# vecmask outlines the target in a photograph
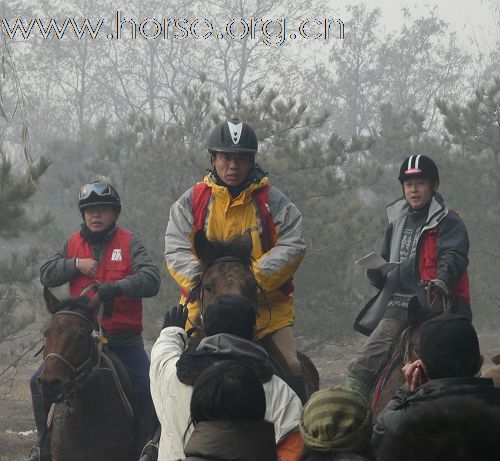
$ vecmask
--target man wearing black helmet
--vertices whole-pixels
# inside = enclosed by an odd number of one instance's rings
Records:
[[[201,267],[192,249],[192,237],[197,230],[204,229],[209,239],[227,240],[250,230],[253,244],[252,255],[254,259],[252,270],[257,282],[268,294],[270,309],[263,298],[259,305],[257,327],[259,331],[258,339],[263,339],[264,347],[277,350],[291,373],[291,387],[305,400],[305,388],[296,354],[295,342],[291,328],[294,322],[293,291],[292,277],[305,254],[305,243],[303,235],[301,212],[281,191],[271,185],[263,170],[255,161],[258,145],[256,134],[249,124],[238,119],[231,119],[217,125],[211,135],[208,147],[212,168],[209,174],[199,183],[187,190],[171,208],[165,239],[165,256],[169,271],[182,289],[181,303],[185,302],[187,294],[199,279]],[[189,319],[195,319],[198,312],[198,302],[192,301],[189,305]]]
[[[107,182],[99,181],[84,185],[79,191],[78,206],[83,219],[80,231],[74,232],[63,244],[61,249],[41,264],[40,279],[44,287],[56,287],[68,283],[70,296],[78,297],[87,286],[98,284],[97,290],[103,303],[104,312],[102,327],[110,349],[123,361],[129,370],[135,385],[137,397],[136,439],[139,450],[153,429],[154,414],[149,387],[149,361],[144,349],[142,337],[142,298],[155,296],[160,286],[159,269],[153,262],[142,242],[134,233],[118,226],[117,222],[121,209],[121,201],[117,190]],[[36,380],[42,369],[42,364],[30,381],[37,431],[43,435],[48,409],[39,392]],[[40,459],[50,459],[46,441],[41,441]],[[94,292],[88,291],[86,295],[91,296]]]
[[[391,356],[407,323],[409,300],[416,295],[423,308],[435,311],[442,311],[444,301],[449,298],[452,310],[471,319],[469,284],[467,275],[469,240],[465,225],[457,213],[448,209],[439,193],[439,171],[433,160],[424,155],[412,155],[401,164],[399,178],[403,192],[403,197],[387,207],[388,227],[383,244],[381,255],[387,261],[401,263],[384,277],[379,269],[367,269],[366,274],[372,285],[379,289],[378,294],[368,302],[355,321],[354,329],[369,336],[358,357],[350,365],[345,385],[368,396],[378,375]]]

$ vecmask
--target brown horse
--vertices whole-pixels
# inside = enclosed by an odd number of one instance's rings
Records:
[[[419,358],[418,352],[419,350],[420,330],[423,323],[431,318],[443,313],[439,311],[429,311],[425,309],[419,304],[418,300],[415,296],[410,302],[408,309],[408,326],[402,333],[400,342],[388,363],[379,376],[372,391],[371,400],[371,406],[376,417],[380,412],[394,396],[397,390],[405,383],[405,379],[402,369],[405,364],[413,362]]]
[[[213,240],[209,241],[203,231],[199,231],[195,234],[194,243],[194,251],[202,263],[204,270],[199,283],[189,296],[198,299],[202,313],[204,308],[214,301],[217,296],[224,294],[238,294],[250,300],[256,307],[258,303],[269,306],[269,321],[271,317],[271,307],[268,302],[267,295],[258,285],[251,271],[251,259],[252,243],[249,230],[240,237],[233,238],[229,242]],[[309,392],[313,392],[319,389],[319,375],[312,361],[305,354],[298,352],[297,355],[302,367],[303,374],[307,384]],[[286,382],[288,378],[287,368],[282,366],[283,358],[278,356],[275,350],[269,348],[267,342],[263,341],[262,345],[274,359],[280,371],[281,376]],[[200,331],[200,322],[199,318],[189,320]]]
[[[410,325],[402,334],[401,342],[393,353],[390,360],[380,374],[373,389],[371,397],[371,405],[375,418],[394,396],[397,391],[405,382],[405,378],[402,369],[406,363],[410,363],[418,359],[418,349],[420,326],[414,326]]]
[[[111,460],[130,461],[134,460],[133,424],[130,409],[117,390],[119,386],[113,367],[105,367],[109,360],[101,351],[103,339],[96,332],[100,330],[94,317],[100,303],[98,295],[90,299],[86,297],[65,300],[61,302],[45,287],[44,296],[47,308],[53,316],[45,332],[46,342],[43,353],[44,367],[39,379],[39,384],[44,397],[54,402],[49,418],[51,422],[51,434],[50,439],[53,461],[107,461]]]

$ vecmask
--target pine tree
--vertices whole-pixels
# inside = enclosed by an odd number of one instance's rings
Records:
[[[32,281],[36,270],[35,264],[38,256],[36,250],[30,247],[23,255],[15,252],[10,252],[10,257],[6,257],[7,242],[21,235],[34,233],[48,222],[49,216],[45,215],[38,219],[31,218],[26,206],[37,191],[39,180],[49,166],[49,162],[44,158],[28,166],[24,174],[18,175],[13,170],[13,165],[4,152],[0,150],[0,237],[3,242],[3,257],[0,261],[0,343],[12,337],[33,320],[33,315],[23,316],[16,315],[16,308],[21,300],[28,284]]]
[[[498,316],[498,299],[500,295],[498,284],[500,276],[500,240],[498,230],[500,226],[500,78],[496,78],[489,88],[479,88],[470,102],[464,105],[448,105],[446,101],[440,100],[437,104],[444,118],[444,124],[446,131],[445,140],[451,148],[449,166],[451,178],[451,193],[468,227],[471,240],[470,265],[473,311],[483,325],[494,325]]]

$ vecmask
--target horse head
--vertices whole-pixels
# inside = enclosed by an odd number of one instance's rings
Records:
[[[256,306],[257,302],[257,290],[258,286],[251,270],[252,256],[251,258],[252,244],[250,230],[245,231],[245,233],[228,241],[208,240],[203,230],[198,230],[194,237],[194,251],[202,265],[203,272],[200,280],[198,298],[202,310],[216,299],[221,294],[238,294],[249,300]]]
[[[97,361],[96,347],[93,333],[96,326],[93,319],[101,301],[98,294],[89,299],[88,297],[70,298],[60,301],[52,294],[48,288],[44,288],[44,297],[47,309],[53,316],[44,333],[46,340],[43,353],[44,363],[43,371],[38,379],[38,383],[45,397],[55,402],[63,400],[71,391],[77,382],[81,382],[91,372],[94,365],[93,361]]]

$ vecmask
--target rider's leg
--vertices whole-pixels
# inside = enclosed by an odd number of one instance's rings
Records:
[[[400,340],[401,335],[406,326],[406,322],[398,319],[389,318],[385,318],[380,321],[378,325],[369,337],[361,349],[357,357],[350,363],[348,374],[346,378],[346,386],[361,393],[368,399],[378,376],[391,357]]]
[[[309,394],[301,365],[297,357],[297,352],[295,340],[291,326],[286,326],[266,336],[261,341],[268,352],[276,359],[286,375],[284,379],[296,393],[304,404],[307,399]]]
[[[150,440],[159,424],[151,397],[150,390],[149,372],[150,362],[142,344],[120,347],[112,346],[112,351],[118,356],[127,367],[135,384],[137,400],[134,427],[134,433],[137,455],[139,455],[146,442]]]
[[[39,388],[37,380],[43,369],[43,362],[31,377],[30,382],[30,386],[32,401],[34,415],[38,436],[37,444],[40,455],[41,456],[33,458],[42,461],[51,461],[50,444],[50,439],[47,427],[47,419],[51,404],[43,398]]]

